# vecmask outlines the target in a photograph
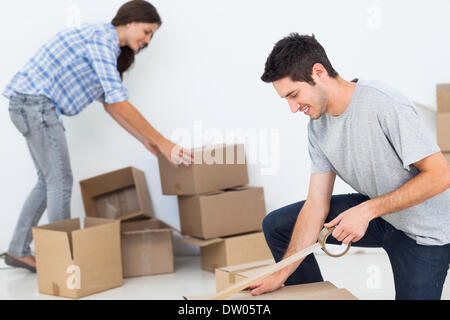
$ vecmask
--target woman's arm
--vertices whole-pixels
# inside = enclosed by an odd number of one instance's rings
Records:
[[[144,144],[146,148],[156,155],[160,152],[174,165],[176,166],[181,163],[187,166],[192,163],[192,153],[188,150],[176,145],[162,136],[140,113],[132,104],[127,101],[111,104],[104,103],[105,110],[126,130],[138,140]]]

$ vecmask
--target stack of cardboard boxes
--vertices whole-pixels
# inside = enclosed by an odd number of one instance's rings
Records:
[[[144,172],[132,167],[129,167],[80,181],[81,190],[86,216],[120,220],[120,230],[123,273],[123,277],[128,277],[166,273],[174,272],[172,229],[169,225],[154,217],[150,196]]]
[[[437,113],[436,117],[437,137],[438,144],[448,163],[450,166],[450,84],[437,84]]]
[[[249,182],[244,146],[240,144],[218,145],[193,149],[194,157],[194,164],[188,167],[180,166],[176,169],[162,156],[158,156],[163,195],[177,195],[178,199],[181,233],[185,236],[183,241],[200,247],[202,269],[214,272],[215,268],[272,258],[272,256],[261,231],[262,227],[262,221],[266,214],[263,188],[246,186]]]

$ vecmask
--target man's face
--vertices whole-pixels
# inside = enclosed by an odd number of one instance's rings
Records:
[[[274,88],[281,97],[286,99],[292,112],[293,113],[302,112],[313,120],[318,119],[327,111],[327,101],[324,88],[318,83],[311,85],[307,82],[293,81],[289,76],[273,82]]]

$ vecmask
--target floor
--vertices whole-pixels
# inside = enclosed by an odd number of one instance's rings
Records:
[[[86,297],[83,299],[139,299],[162,300],[178,300],[185,296],[201,295],[215,292],[215,281],[214,274],[200,269],[200,257],[196,256],[188,257],[175,257],[175,273],[161,275],[140,277],[124,279],[124,283],[122,287],[117,288]],[[324,278],[340,288],[346,288],[358,298],[375,300],[380,299],[394,299],[394,290],[393,279],[388,258],[385,254],[378,252],[359,253],[355,252],[339,258],[331,258],[322,253],[316,254]],[[13,299],[65,299],[38,293],[36,275],[24,270],[6,268],[2,259],[0,262],[0,300]],[[450,301],[450,281],[447,277],[442,298]]]

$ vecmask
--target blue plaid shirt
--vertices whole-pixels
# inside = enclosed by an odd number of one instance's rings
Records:
[[[120,53],[120,49],[117,31],[111,23],[105,24],[84,24],[78,27],[66,29],[60,32],[42,46],[23,68],[15,75],[2,94],[8,99],[17,93],[40,95],[46,96],[52,100],[56,107],[58,118],[61,114],[72,116],[81,112],[84,108],[95,100],[109,104],[128,100],[128,90],[124,87],[117,68],[117,59]]]

